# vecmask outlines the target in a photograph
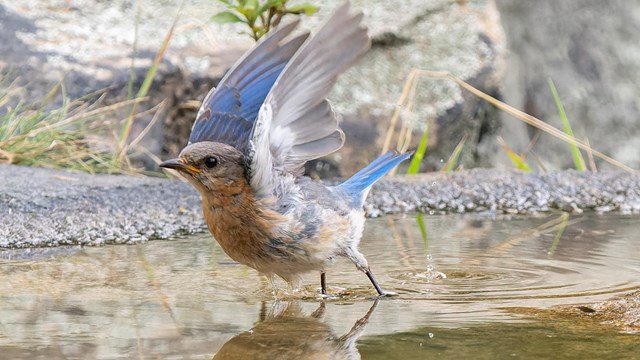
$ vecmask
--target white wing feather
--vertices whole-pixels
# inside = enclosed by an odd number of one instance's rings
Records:
[[[346,70],[369,49],[370,43],[366,28],[361,26],[362,14],[349,15],[349,2],[336,10],[334,14],[315,35],[307,40],[289,62],[272,88],[260,110],[252,135],[251,148],[249,159],[251,187],[258,196],[267,196],[275,194],[277,179],[287,174],[301,175],[304,165],[307,161],[327,155],[341,148],[344,142],[344,135],[338,126],[338,121],[326,97],[335,83],[338,76]]]

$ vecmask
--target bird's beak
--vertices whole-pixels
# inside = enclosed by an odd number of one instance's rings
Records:
[[[167,160],[159,164],[159,166],[165,168],[174,169],[178,171],[182,171],[192,173],[200,173],[201,171],[200,169],[191,165],[187,164],[179,158],[175,158],[177,159],[173,159]]]

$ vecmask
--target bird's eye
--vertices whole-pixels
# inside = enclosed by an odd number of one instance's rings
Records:
[[[204,164],[207,168],[214,168],[218,163],[218,159],[215,157],[209,157],[205,159]]]

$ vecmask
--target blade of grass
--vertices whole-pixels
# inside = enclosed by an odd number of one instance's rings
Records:
[[[427,125],[421,139],[418,148],[413,156],[408,169],[407,172],[408,175],[413,175],[418,173],[420,165],[423,159],[427,149],[428,141],[429,129]]]
[[[536,131],[533,137],[529,142],[527,146],[520,156],[525,161],[528,155],[533,149],[533,148],[539,139],[541,133],[537,131]]]
[[[396,104],[396,108],[392,117],[386,134],[381,153],[381,155],[389,151],[395,128],[399,119],[405,103],[410,96],[411,90],[417,74],[417,70],[413,69],[405,81],[401,95]]]
[[[63,83],[64,77],[55,85],[54,85],[50,91],[46,94],[44,99],[41,104],[40,107],[37,112],[40,114],[51,100],[61,89]]]
[[[169,30],[165,36],[151,66],[147,72],[142,84],[136,95],[136,98],[141,98],[146,96],[154,78],[161,61],[164,57],[174,33],[178,21],[181,15],[182,9],[184,8],[185,0],[183,0],[180,5],[179,9]],[[136,111],[136,105],[134,104],[128,117],[121,129],[115,158],[120,164],[126,155],[126,147],[125,145],[130,133],[133,124],[134,114]]]
[[[402,153],[406,152],[412,140],[415,121],[411,120],[407,121],[403,121],[396,142],[396,150]],[[410,117],[412,116],[414,101],[418,83],[417,81],[412,81],[410,85],[409,92],[404,100],[406,100],[406,104],[404,104],[396,110],[400,110],[399,115],[405,114]],[[425,124],[425,129],[423,133],[423,137],[428,136],[428,124]],[[390,175],[395,175],[398,169],[396,167],[390,171]],[[426,151],[426,144],[422,155]],[[388,130],[394,131],[391,126]],[[428,139],[421,139],[426,141]],[[416,173],[417,169],[415,169]]]
[[[465,134],[461,140],[454,149],[447,162],[442,169],[442,171],[447,172],[451,171],[457,166],[459,158],[460,155],[468,138],[468,134],[465,133]]]
[[[497,140],[504,150],[509,158],[517,169],[528,173],[531,169],[530,168],[522,156],[519,155],[510,148],[506,143],[502,137],[498,136]]]
[[[131,149],[136,147],[141,140],[143,139],[160,117],[159,115],[163,113],[166,107],[166,99],[161,102],[150,110],[155,112],[152,119],[136,138],[128,144],[126,150],[127,152]]]
[[[13,163],[14,159],[15,159],[15,155],[4,150],[0,148],[0,163],[5,164],[9,164]]]
[[[129,78],[127,84],[127,99],[132,99],[134,91],[133,88],[136,79],[135,66],[135,60],[137,57],[138,40],[139,32],[139,24],[141,16],[141,8],[142,0],[137,0],[135,4],[135,11],[134,32],[134,36],[132,48],[131,61],[129,71]]]
[[[81,119],[95,116],[101,114],[108,113],[120,108],[128,106],[132,104],[136,104],[148,100],[147,98],[138,98],[136,99],[127,100],[116,103],[112,105],[101,107],[91,111],[84,113],[71,116],[61,121],[44,126],[29,134],[31,135],[35,135],[45,131],[48,131],[53,129],[67,126]]]
[[[553,97],[558,110],[559,115],[563,124],[564,132],[569,136],[574,138],[574,134],[571,127],[568,119],[563,105],[560,99],[556,88],[554,83],[550,77],[547,80]],[[579,149],[576,144],[570,143],[570,147],[575,166],[577,170],[582,171],[586,171],[586,167],[584,159]]]

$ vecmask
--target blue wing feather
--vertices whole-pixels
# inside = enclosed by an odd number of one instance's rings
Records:
[[[227,144],[239,149],[244,149],[248,144],[249,137],[252,129],[253,123],[235,114],[227,112],[217,112],[213,113],[207,111],[203,114],[208,120],[202,121],[195,134],[201,139],[197,141],[213,141]],[[194,138],[194,131],[192,131],[191,137]],[[207,135],[216,137],[207,138]]]
[[[280,74],[307,37],[308,33],[288,40],[289,35],[297,25],[297,21],[281,27],[266,37],[243,56],[222,80],[219,85],[211,95],[206,97],[191,132],[189,143],[211,141],[229,144],[244,152],[247,148],[252,128],[261,106]]]

